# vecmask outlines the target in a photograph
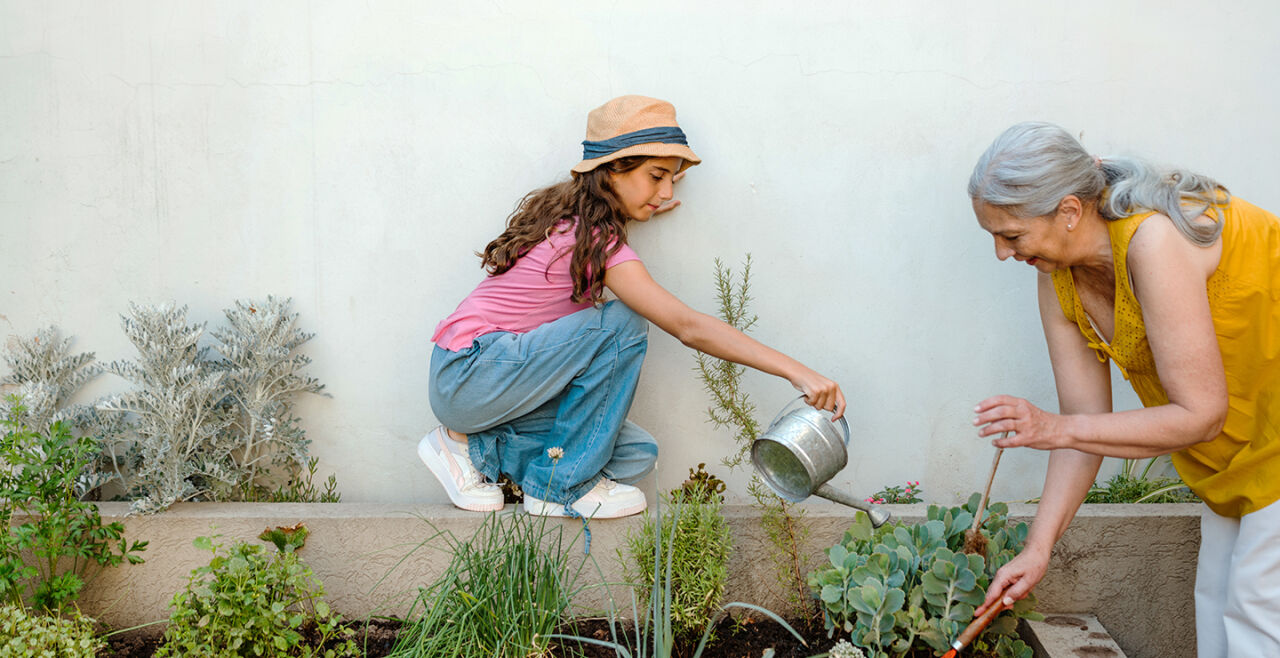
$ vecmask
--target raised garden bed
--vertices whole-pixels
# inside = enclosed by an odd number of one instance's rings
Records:
[[[305,521],[312,531],[302,555],[323,583],[329,603],[348,619],[405,614],[409,594],[441,574],[449,557],[437,551],[419,551],[399,565],[408,550],[433,532],[424,519],[464,536],[478,528],[482,516],[441,505],[196,503],[178,505],[157,516],[125,516],[125,503],[101,503],[104,520],[123,519],[127,537],[150,540],[145,564],[108,569],[84,594],[80,602],[85,612],[119,628],[166,618],[168,601],[185,583],[190,570],[207,562],[208,554],[191,546],[194,537],[216,533],[227,539],[253,538],[265,528]],[[1135,657],[1178,655],[1194,643],[1193,583],[1199,535],[1199,505],[1166,504],[1162,505],[1085,505],[1058,546],[1048,575],[1037,589],[1041,610],[1094,614],[1127,655]],[[735,538],[726,599],[782,610],[786,601],[763,558],[768,545],[754,508],[732,505],[724,508]],[[622,580],[616,554],[626,532],[641,522],[635,518],[592,522],[592,550],[607,582]],[[816,503],[805,505],[813,554],[820,559],[822,550],[836,542],[852,521],[852,511],[835,505]],[[577,615],[592,616],[604,608],[603,587],[593,596],[575,600]],[[909,521],[923,521],[926,505],[888,505],[896,517]],[[1035,506],[1011,504],[1010,518],[1030,521]],[[562,520],[569,533],[576,534],[578,521]]]

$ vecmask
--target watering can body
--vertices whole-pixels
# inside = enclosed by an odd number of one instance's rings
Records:
[[[764,481],[780,497],[789,502],[800,502],[813,494],[866,512],[876,528],[891,517],[883,508],[868,504],[825,483],[847,466],[850,429],[844,418],[838,419],[839,426],[831,420],[831,414],[806,405],[802,397],[794,400],[780,411],[768,428],[753,442],[751,451],[753,463]]]

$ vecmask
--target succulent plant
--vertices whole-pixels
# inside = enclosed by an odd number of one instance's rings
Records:
[[[841,631],[870,658],[898,658],[919,652],[930,655],[947,650],[949,642],[971,621],[975,607],[981,604],[994,573],[1017,554],[1025,542],[1028,530],[1026,523],[1008,524],[1008,506],[1000,502],[989,505],[980,531],[989,539],[986,555],[967,555],[961,552],[965,531],[972,523],[981,496],[975,493],[963,507],[929,506],[925,523],[910,525],[900,522],[873,529],[868,518],[861,513],[839,543],[827,550],[828,566],[809,573],[808,584],[820,603],[829,637]],[[1001,658],[1031,658],[1032,650],[1016,637],[1017,618],[1041,618],[1033,611],[1035,599],[1030,595],[999,616],[971,645],[976,649]]]

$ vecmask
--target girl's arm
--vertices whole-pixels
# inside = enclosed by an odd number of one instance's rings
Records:
[[[974,613],[978,615],[999,598],[1022,599],[1042,579],[1047,569],[1052,547],[1065,531],[1095,480],[1102,458],[1072,449],[1052,450],[1040,502],[1027,540],[1021,553],[998,571],[988,589],[985,601]],[[1040,274],[1038,284],[1039,306],[1062,414],[1108,414],[1112,408],[1109,365],[1098,360],[1076,326],[1065,317],[1061,311],[1050,275]]]
[[[836,419],[843,415],[846,401],[838,385],[792,358],[755,340],[716,318],[693,310],[653,280],[641,262],[632,260],[607,269],[604,284],[627,306],[687,346],[718,358],[747,366],[786,379],[804,395],[807,403],[817,408],[834,411]]]
[[[999,396],[980,403],[977,423],[985,425],[978,434],[986,437],[1010,430],[1011,436],[993,442],[1000,447],[1026,446],[1041,449],[1069,448],[1095,455],[1135,459],[1167,454],[1216,437],[1221,431],[1227,412],[1226,378],[1208,303],[1206,281],[1217,265],[1222,243],[1209,248],[1197,247],[1184,238],[1168,218],[1158,214],[1144,221],[1130,243],[1128,261],[1134,292],[1143,310],[1143,318],[1160,381],[1169,398],[1169,404],[1118,413],[1067,412],[1063,416],[1047,413],[1019,398]]]

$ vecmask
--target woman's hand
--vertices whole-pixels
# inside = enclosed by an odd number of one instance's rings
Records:
[[[1062,416],[1044,411],[1022,398],[1003,395],[992,397],[982,401],[975,408],[976,416],[973,423],[979,426],[979,436],[985,437],[1008,432],[1008,436],[994,440],[992,444],[999,448],[1026,447],[1043,450],[1049,450],[1068,447],[1068,438],[1063,430]]]
[[[979,616],[991,605],[1001,600],[1006,606],[1024,598],[1046,573],[1051,551],[1035,549],[1028,547],[1011,561],[998,570],[987,590],[986,597],[982,605],[974,611],[975,618]]]
[[[794,387],[804,394],[806,403],[816,408],[834,412],[833,420],[837,420],[843,416],[846,405],[846,400],[839,386],[835,382],[804,366],[800,366],[801,371],[788,378]]]
[[[658,208],[653,212],[653,216],[673,210],[681,205],[681,201],[673,198],[660,204]],[[673,184],[680,181],[685,175],[688,169],[686,169],[673,176],[672,181]]]

